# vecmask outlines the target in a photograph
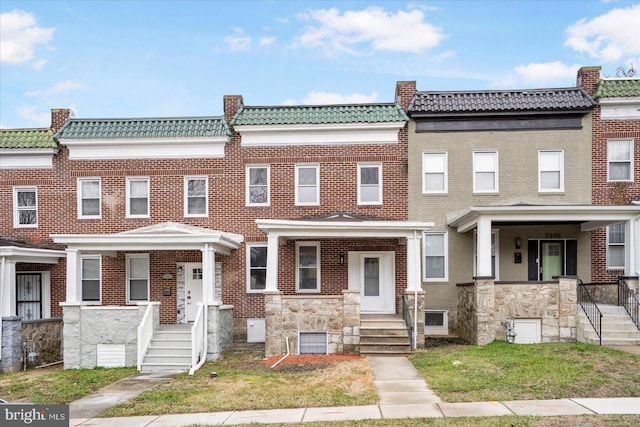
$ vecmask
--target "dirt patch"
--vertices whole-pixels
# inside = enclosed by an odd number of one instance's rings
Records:
[[[342,355],[289,355],[279,363],[282,364],[304,364],[324,362],[333,363],[348,360],[362,359],[362,356],[354,354],[344,354]],[[284,355],[279,355],[266,358],[261,361],[261,363],[270,365],[274,364],[284,357]]]
[[[300,373],[317,371],[329,368],[342,361],[363,360],[362,356],[358,355],[290,355],[283,359],[283,355],[279,355],[266,358],[260,361],[250,362],[245,362],[235,366],[240,369],[255,369],[263,371],[271,371],[289,373]],[[277,366],[270,368],[279,361]]]

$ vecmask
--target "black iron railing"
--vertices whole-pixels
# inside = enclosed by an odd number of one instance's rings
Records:
[[[581,280],[578,282],[578,302],[598,336],[600,345],[602,345],[602,318],[603,316],[595,301]]]
[[[634,293],[629,287],[628,284],[624,278],[620,278],[618,281],[618,306],[623,306],[627,312],[638,329],[640,330],[639,308],[639,304],[638,297]]]
[[[409,308],[407,295],[403,295],[403,305],[402,303],[403,317],[404,321],[407,327],[408,332],[412,351],[415,347],[413,331],[413,322]]]

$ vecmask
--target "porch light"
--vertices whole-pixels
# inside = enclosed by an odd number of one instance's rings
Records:
[[[522,244],[522,239],[520,237],[516,237],[515,240],[515,247],[516,249],[520,249]]]
[[[339,261],[340,265],[343,265],[345,260],[345,258],[343,254],[340,254],[339,257]]]

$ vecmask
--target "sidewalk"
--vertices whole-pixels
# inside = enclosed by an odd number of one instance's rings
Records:
[[[132,398],[153,385],[141,373],[115,383],[92,395],[71,404],[71,426],[83,427],[94,426],[161,427],[194,425],[232,425],[258,423],[300,423],[318,421],[364,420],[411,418],[424,418],[520,415],[541,416],[626,414],[640,415],[640,397],[620,398],[590,398],[547,400],[470,402],[462,403],[443,403],[439,397],[428,388],[428,384],[406,357],[368,357],[381,404],[364,406],[235,411],[207,413],[163,415],[111,418],[93,418],[109,407]],[[91,402],[101,402],[103,406],[95,413],[90,412]],[[104,406],[109,400],[113,405]],[[83,416],[82,408],[87,409]],[[85,405],[78,405],[83,400]]]

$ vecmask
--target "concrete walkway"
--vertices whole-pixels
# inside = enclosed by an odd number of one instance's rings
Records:
[[[535,416],[562,416],[604,414],[625,414],[640,415],[640,397],[623,398],[573,399],[453,403],[444,403],[428,387],[426,382],[406,357],[369,357],[375,385],[380,398],[380,404],[364,406],[237,411],[110,418],[93,418],[98,414],[115,404],[131,399],[141,392],[169,379],[174,374],[159,373],[137,374],[106,387],[95,394],[70,404],[70,426],[85,427],[92,426],[111,427],[158,427],[198,425],[239,425],[255,423],[298,423],[320,421],[364,420],[371,419],[430,418],[472,416],[528,415]]]

